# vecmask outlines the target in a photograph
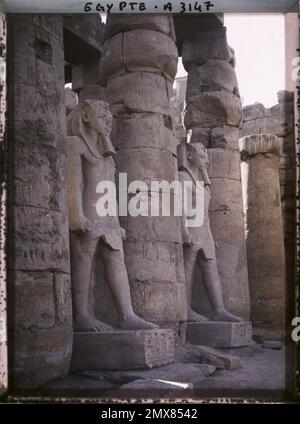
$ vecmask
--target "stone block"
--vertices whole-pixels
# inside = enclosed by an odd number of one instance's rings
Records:
[[[11,139],[19,143],[32,145],[35,144],[47,146],[57,149],[62,152],[65,152],[66,136],[66,121],[65,123],[66,110],[64,100],[64,93],[62,89],[62,96],[51,94],[36,87],[28,85],[26,80],[25,84],[17,82],[9,84],[9,89],[14,90],[16,100],[10,115],[10,124],[14,129],[13,138]]]
[[[215,148],[230,149],[239,150],[239,132],[240,134],[239,128],[232,127],[228,127],[224,126],[226,127],[213,128],[211,132],[211,142],[210,146],[211,148]]]
[[[240,99],[234,94],[224,90],[225,91],[217,91],[207,92],[192,98],[188,99],[187,107],[184,116],[184,124],[186,129],[189,129],[199,125],[200,121],[203,127],[220,127],[220,125],[239,126],[242,124],[242,111]]]
[[[156,330],[120,331],[105,333],[74,333],[73,353],[71,367],[72,370],[107,369],[118,370],[142,369],[140,368],[150,369],[174,362],[175,349],[174,346],[174,334],[172,330],[167,330],[160,329]]]
[[[116,150],[132,149],[137,148],[147,148],[164,150],[176,155],[176,141],[172,129],[172,122],[170,118],[162,116],[161,114],[145,113],[141,114],[133,114],[123,119],[114,119],[111,137],[113,143]]]
[[[153,112],[168,116],[172,116],[170,104],[170,100],[173,96],[173,90],[172,83],[167,80],[163,77],[152,73],[139,72],[135,72],[122,75],[111,80],[108,85],[108,97],[112,112],[115,117],[119,114],[130,113]]]
[[[188,99],[192,98],[207,91],[216,91],[227,90],[239,96],[239,92],[237,78],[234,68],[230,64],[230,63],[223,60],[210,60],[199,66],[191,66],[188,75],[186,97]]]
[[[200,32],[195,35],[195,36],[187,38],[183,43],[182,52],[182,60],[185,68],[188,72],[192,65],[200,65],[209,60],[222,60],[230,62],[232,60],[233,56],[232,52],[227,42],[226,28],[222,27]]]
[[[178,52],[175,42],[167,35],[154,31],[143,29],[139,29],[120,33],[104,43],[103,48],[103,52],[100,63],[100,74],[101,82],[104,84],[116,75],[128,72],[150,72],[159,74],[173,82],[177,72]]]
[[[11,300],[9,300],[10,308],[10,326],[16,328],[30,329],[31,327],[43,329],[52,328],[55,324],[55,309],[53,293],[53,274],[49,272],[13,272],[13,279],[14,287],[11,293]]]
[[[14,213],[9,219],[14,219],[14,245],[15,252],[14,257],[11,257],[11,262],[10,266],[17,270],[34,270],[38,271],[51,269],[56,271],[69,272],[69,255],[68,222],[66,214],[59,212],[50,211],[46,209],[29,207],[19,207],[15,206]]]
[[[241,185],[240,155],[239,152],[235,150],[218,148],[208,148],[209,165],[208,169],[209,175],[211,179],[217,178],[224,179],[233,179],[239,181]]]
[[[67,204],[66,197],[66,173],[65,164],[66,158],[62,153],[46,146],[36,144],[19,144],[14,156],[15,177],[14,186],[14,204],[20,206],[27,206],[39,208],[44,208],[65,213]]]
[[[193,323],[187,323],[187,340],[191,343],[197,345],[201,345],[215,347],[222,347],[226,348],[247,346],[251,344],[252,336],[252,327],[250,322],[237,322],[233,323],[227,322],[217,322],[207,321],[209,322]]]
[[[173,153],[164,150],[149,148],[137,148],[133,149],[120,150],[115,157],[115,161],[118,173],[127,173],[127,180],[128,184],[134,181],[140,181],[145,182],[148,186],[151,181],[165,181],[172,183],[175,179],[177,171],[177,160]]]
[[[10,366],[14,371],[12,378],[12,385],[16,388],[20,389],[27,388],[36,388],[56,378],[62,377],[66,377],[68,373],[72,350],[72,343],[73,331],[71,327],[53,327],[55,328],[44,330],[19,330],[9,335],[9,339],[15,348],[9,352],[9,360]]]
[[[14,72],[8,72],[8,82],[14,81],[28,85],[29,80],[31,86],[49,95],[56,96],[57,100],[63,96],[64,68],[61,64],[64,63],[63,49],[57,37],[61,35],[61,28],[51,34],[51,31],[47,31],[47,27],[38,27],[34,25],[23,14],[23,18],[19,19],[14,32]],[[61,17],[56,18],[52,16],[57,24],[61,24]],[[31,108],[35,104],[30,102]]]
[[[160,216],[156,217],[154,216],[120,217],[121,226],[126,229],[126,241],[160,242],[165,243],[173,242],[178,244],[182,242],[182,237],[180,229],[181,221],[181,217],[176,218],[164,216],[160,213]],[[147,196],[147,200],[150,202],[151,198]],[[149,216],[151,209],[149,205]],[[175,202],[170,201],[171,205]],[[172,205],[170,208],[172,214]]]
[[[211,193],[212,195],[210,205],[209,207],[210,211],[233,211],[238,213],[243,214],[242,189],[242,185],[240,181],[234,179],[224,178],[212,178],[211,181]]]
[[[211,130],[210,128],[194,127],[190,129],[192,130],[192,132],[190,140],[191,143],[202,143],[205,147],[209,147],[210,143],[211,134]]]
[[[162,15],[126,15],[109,15],[105,27],[105,31],[104,36],[106,40],[112,37],[117,33],[130,31],[140,29],[144,29],[156,31],[166,34],[170,37],[175,41],[175,32],[173,18],[172,16]]]

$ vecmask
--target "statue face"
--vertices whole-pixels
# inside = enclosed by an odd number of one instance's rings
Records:
[[[189,145],[193,148],[190,150],[190,154],[188,158],[194,167],[198,169],[202,169],[203,167],[207,167],[209,163],[208,156],[206,149],[201,143],[197,143]]]
[[[111,132],[112,128],[112,115],[107,104],[103,102],[97,102],[96,107],[90,107],[88,110],[88,118],[89,126],[99,133],[105,135],[109,136]]]

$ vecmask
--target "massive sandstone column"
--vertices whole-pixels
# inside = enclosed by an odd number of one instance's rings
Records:
[[[279,340],[283,338],[285,322],[285,308],[286,290],[284,244],[279,176],[279,163],[281,152],[281,140],[273,135],[261,135],[244,136],[240,141],[240,147],[242,163],[242,174],[244,201],[249,279],[251,306],[251,318],[254,328],[254,334],[262,336],[266,339]]]
[[[18,387],[35,387],[57,377],[64,377],[68,371],[72,345],[72,320],[69,269],[69,251],[68,220],[66,196],[66,158],[65,154],[66,136],[64,93],[64,67],[62,18],[49,15],[17,15],[9,18],[8,27],[8,116],[9,164],[8,169],[9,199],[9,233],[8,248],[9,270],[8,281],[10,362],[12,382]]]
[[[234,53],[227,43],[226,29],[223,25],[221,17],[197,17],[198,24],[194,31],[183,37],[182,46],[182,54],[183,64],[188,73],[186,100],[186,109],[184,115],[184,123],[187,130],[192,130],[192,137],[191,142],[202,142],[208,149],[210,164],[210,171],[212,199],[210,206],[211,227],[216,245],[217,261],[222,284],[226,309],[248,321],[250,311],[246,252],[239,153],[238,149],[239,135],[239,128],[242,122],[242,109],[235,69],[235,60]],[[195,306],[200,313],[210,313],[206,296],[203,292],[198,298],[203,300]]]
[[[128,184],[135,180],[144,181],[149,186],[152,180],[172,182],[177,178],[177,169],[174,116],[171,100],[173,96],[173,82],[176,74],[178,57],[174,29],[173,18],[168,16],[117,16],[109,15],[105,31],[105,41],[100,66],[100,75],[102,84],[107,85],[108,97],[114,118],[112,141],[117,151],[116,162],[118,172],[127,173]],[[186,320],[186,300],[181,239],[180,217],[160,217],[121,217],[121,224],[127,231],[127,240],[124,246],[134,308],[136,313],[146,319],[174,329],[178,334],[182,332],[179,323]]]

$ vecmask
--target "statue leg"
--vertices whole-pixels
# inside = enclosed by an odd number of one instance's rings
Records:
[[[201,251],[199,253],[198,258],[198,262],[202,272],[204,284],[212,307],[212,321],[231,322],[238,322],[242,320],[238,317],[233,315],[226,310],[224,304],[222,291],[220,278],[217,266],[216,259],[206,259]]]
[[[134,313],[132,305],[127,272],[125,264],[124,255],[123,251],[119,250],[114,250],[105,244],[101,242],[100,251],[104,264],[106,278],[113,297],[113,299],[117,309],[119,320],[119,324],[120,328],[129,330],[144,329],[151,329],[158,328],[158,326],[152,323],[145,321]]]
[[[197,265],[197,259],[198,251],[190,247],[184,247],[184,266],[185,270],[186,288],[187,297],[188,305],[188,322],[199,322],[208,321],[208,319],[192,310],[191,306],[192,294],[193,285],[195,278],[195,273]]]
[[[84,240],[84,236],[71,234],[71,261],[72,283],[74,327],[76,331],[89,331],[104,332],[113,330],[110,325],[103,323],[92,316],[90,312],[89,297],[92,281],[93,266],[94,258],[97,246],[97,240]]]

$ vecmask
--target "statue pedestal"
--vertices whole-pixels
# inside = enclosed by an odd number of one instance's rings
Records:
[[[252,335],[252,326],[250,322],[219,322],[207,321],[209,322],[191,323],[187,323],[187,339],[191,344],[223,348],[242,347],[251,345]]]
[[[118,370],[147,369],[169,364],[174,362],[175,349],[174,344],[174,334],[172,330],[164,329],[156,329],[154,330],[117,331],[102,333],[91,332],[83,333],[74,333],[72,361],[71,364],[71,370],[102,369]]]

